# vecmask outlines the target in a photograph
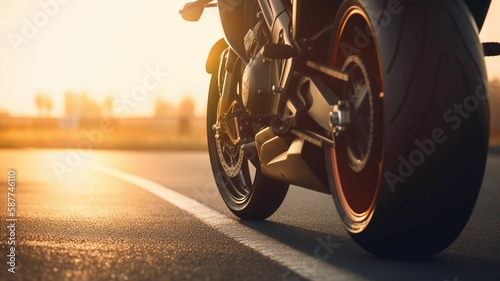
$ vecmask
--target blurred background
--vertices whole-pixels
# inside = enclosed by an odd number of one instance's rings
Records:
[[[215,9],[207,9],[198,23],[184,22],[177,12],[187,1],[134,0],[48,0],[32,1],[0,0],[0,147],[78,147],[86,139],[94,147],[120,149],[205,149],[205,111],[207,91],[210,77],[205,71],[205,61],[212,44],[222,37]],[[486,58],[490,84],[490,106],[492,110],[492,144],[500,144],[500,58]],[[500,1],[494,1],[480,37],[483,42],[500,40]]]

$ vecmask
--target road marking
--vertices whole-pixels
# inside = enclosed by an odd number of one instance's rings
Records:
[[[321,260],[310,256],[281,243],[278,241],[249,228],[197,201],[150,180],[109,167],[102,165],[94,164],[90,164],[89,167],[94,170],[114,177],[134,185],[148,191],[175,206],[189,213],[216,230],[225,235],[269,258],[299,275],[304,278],[312,280],[367,280],[347,270],[335,267]],[[298,281],[299,279],[291,274],[284,273],[281,280],[289,280]]]

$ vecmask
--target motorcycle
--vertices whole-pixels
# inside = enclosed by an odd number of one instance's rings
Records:
[[[211,76],[208,97],[207,122],[208,149],[214,178],[223,200],[234,215],[245,220],[264,220],[274,213],[284,200],[290,184],[332,195],[338,213],[348,234],[365,250],[382,258],[412,260],[429,258],[447,248],[460,234],[473,210],[481,186],[487,158],[489,134],[488,91],[484,55],[500,55],[499,43],[481,43],[478,36],[492,0],[345,0],[341,1],[299,0],[220,0],[214,3],[210,0],[200,0],[186,4],[180,12],[184,20],[197,21],[207,7],[217,7],[224,36],[210,49],[205,69]]]

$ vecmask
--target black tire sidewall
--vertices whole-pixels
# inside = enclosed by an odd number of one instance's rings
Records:
[[[356,5],[366,12],[376,30],[376,44],[379,51],[384,92],[384,159],[376,209],[366,228],[359,233],[349,233],[362,247],[378,256],[391,258],[418,259],[433,255],[447,247],[459,234],[465,225],[473,209],[481,184],[484,171],[488,145],[489,117],[487,100],[481,99],[486,93],[486,74],[481,46],[475,26],[465,4],[461,1],[441,0],[401,1],[400,9],[391,8],[393,12],[387,21],[388,4],[393,1],[346,0],[342,5],[337,16],[337,22],[349,6]],[[452,110],[466,102],[478,103],[465,119]],[[383,12],[386,17],[384,22],[380,16]]]

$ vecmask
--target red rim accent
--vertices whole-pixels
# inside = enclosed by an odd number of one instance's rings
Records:
[[[344,212],[348,219],[354,223],[366,225],[374,211],[382,174],[383,152],[383,101],[379,94],[383,92],[382,74],[379,53],[375,39],[375,32],[365,12],[360,7],[351,7],[343,15],[340,26],[336,34],[333,49],[331,64],[341,69],[348,56],[343,58],[340,46],[341,42],[345,42],[351,46],[357,46],[354,44],[354,28],[357,27],[365,33],[369,30],[371,33],[369,37],[371,41],[365,48],[361,49],[364,57],[368,59],[368,64],[371,72],[376,74],[375,81],[375,93],[372,95],[375,102],[373,102],[374,120],[373,125],[374,129],[373,146],[368,165],[361,172],[354,172],[350,166],[348,161],[346,141],[345,139],[338,140],[336,147],[331,149],[331,166],[333,171],[338,199]],[[350,232],[358,232],[362,230],[358,228],[355,229],[351,228]]]

